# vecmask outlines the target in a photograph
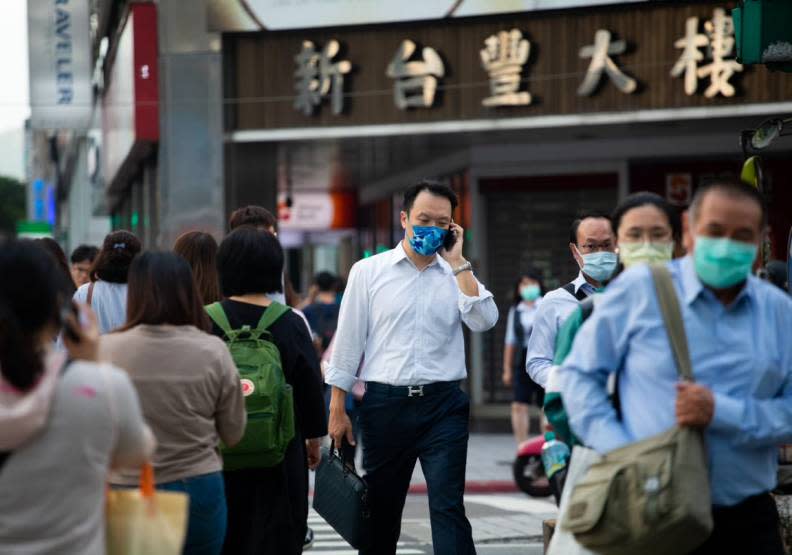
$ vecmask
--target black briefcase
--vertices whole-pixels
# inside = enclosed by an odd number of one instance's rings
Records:
[[[313,503],[313,507],[324,520],[355,549],[364,549],[370,546],[371,536],[370,514],[367,496],[368,489],[364,480],[355,472],[354,468],[345,462],[331,444],[330,449],[322,449],[321,461],[316,471]]]

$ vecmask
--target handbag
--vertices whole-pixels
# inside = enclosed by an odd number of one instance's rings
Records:
[[[608,453],[595,463],[574,487],[564,514],[564,526],[580,544],[602,555],[658,555],[672,553],[682,554],[692,551],[709,537],[713,526],[707,458],[702,431],[675,425],[667,431]],[[669,271],[663,266],[653,266],[651,270],[660,307],[679,375],[683,380],[694,381],[681,312]]]
[[[106,550],[108,555],[181,555],[188,523],[188,494],[181,492],[155,491],[153,469],[149,463],[142,468],[140,488],[130,489],[114,489],[107,492],[106,519]]]
[[[313,507],[324,520],[355,549],[365,549],[371,545],[371,519],[368,501],[368,487],[364,480],[355,472],[354,468],[343,460],[343,455],[331,444],[330,449],[323,448],[320,464],[316,470]]]

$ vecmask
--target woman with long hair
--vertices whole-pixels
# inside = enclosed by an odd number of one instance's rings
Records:
[[[153,458],[156,484],[161,489],[186,492],[190,497],[190,513],[184,554],[214,555],[220,552],[225,536],[227,511],[222,474],[222,460],[218,451],[220,441],[231,447],[242,438],[246,422],[246,412],[238,373],[226,345],[219,339],[208,334],[209,321],[194,282],[189,263],[174,253],[148,252],[136,257],[129,270],[127,320],[120,330],[102,337],[100,345],[102,357],[125,369],[137,389],[145,417],[158,441]],[[117,473],[113,480],[114,485],[134,485],[139,483],[139,472]]]
[[[195,279],[199,294],[204,304],[208,305],[221,299],[219,283],[217,274],[216,259],[218,244],[212,235],[199,231],[190,231],[179,236],[174,245],[174,252],[185,259],[190,264]]]
[[[126,374],[115,367],[97,362],[98,329],[91,311],[85,306],[76,309],[62,293],[60,272],[49,254],[31,241],[9,241],[0,248],[0,490],[0,553],[76,554],[105,554],[103,500],[107,476],[111,467],[142,465],[154,445],[144,423],[136,393]],[[64,341],[69,354],[54,352],[51,340],[65,323]]]
[[[89,305],[96,314],[100,333],[105,334],[123,325],[126,318],[127,294],[127,276],[132,260],[141,252],[141,244],[138,238],[129,231],[120,230],[112,232],[106,236],[101,249],[92,266],[90,273],[90,283],[81,286],[74,295],[74,300]]]
[[[543,400],[543,389],[532,381],[526,370],[527,347],[533,326],[533,321],[539,303],[544,292],[541,276],[532,269],[521,274],[515,282],[512,300],[508,315],[503,357],[503,384],[513,387],[513,401],[511,407],[511,418],[513,432],[518,445],[528,439],[530,410],[531,405],[541,407]]]

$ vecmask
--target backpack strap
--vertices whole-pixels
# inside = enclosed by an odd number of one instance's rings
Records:
[[[561,288],[574,297],[579,301],[581,301],[588,297],[588,296],[582,286],[576,292],[574,283],[570,282]]]
[[[679,375],[686,381],[694,381],[687,340],[679,303],[670,272],[665,266],[653,265],[651,269],[660,309],[671,346]]]
[[[89,306],[92,306],[93,291],[94,291],[95,282],[92,281],[89,285],[87,292],[86,304]]]
[[[292,310],[291,308],[276,302],[272,302],[265,310],[257,326],[252,332],[257,337],[267,331],[269,327],[285,314]]]
[[[231,325],[224,311],[220,302],[216,302],[205,306],[206,312],[212,320],[225,334],[229,338],[231,339],[232,331]]]

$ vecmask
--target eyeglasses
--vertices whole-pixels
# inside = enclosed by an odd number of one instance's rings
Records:
[[[609,240],[601,243],[587,243],[578,247],[579,251],[582,253],[607,252],[613,251],[614,247],[613,242]]]

